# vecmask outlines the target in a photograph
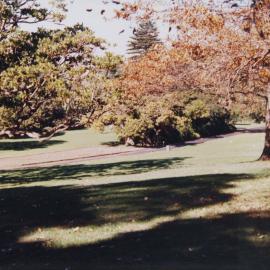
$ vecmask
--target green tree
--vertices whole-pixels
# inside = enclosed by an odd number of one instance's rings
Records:
[[[156,26],[155,23],[150,20],[146,21],[144,21],[139,24],[138,28],[133,30],[133,35],[128,43],[128,53],[132,55],[137,56],[141,55],[148,51],[152,46],[161,42],[159,38],[159,34]]]
[[[48,20],[55,21],[59,21],[63,20],[64,16],[64,12],[66,11],[65,0],[55,0],[50,2],[54,7],[53,11],[49,11],[49,9],[41,7],[41,6],[37,0],[0,0],[0,40],[7,38],[8,34],[18,29],[19,24],[32,24]]]
[[[106,53],[104,57],[96,57],[95,51],[104,49],[105,41],[96,37],[90,29],[79,24],[72,27],[67,27],[62,30],[48,30],[40,29],[32,33],[21,31],[20,24],[33,24],[43,21],[61,21],[66,11],[65,0],[54,0],[52,4],[55,8],[51,9],[43,8],[38,0],[2,0],[0,4],[0,136],[7,136],[11,137],[26,136],[49,139],[60,130],[90,124],[103,113],[101,109],[105,104],[109,79],[117,75],[121,58],[110,53]]]
[[[94,56],[94,49],[103,47],[103,40],[96,38],[91,30],[80,25],[59,30],[47,31],[42,29],[32,34],[17,30],[11,35],[0,43],[0,55],[5,67],[1,70],[0,89],[0,109],[1,113],[0,126],[2,135],[15,136],[22,136],[26,135],[36,137],[45,136],[49,137],[60,129],[91,123],[93,118],[99,116],[99,110],[103,105],[107,78],[107,68],[115,68],[117,57],[110,56],[112,64],[108,63],[108,57],[103,58]],[[106,72],[101,72],[103,68]]]

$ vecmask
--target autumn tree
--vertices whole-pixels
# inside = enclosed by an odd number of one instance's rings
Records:
[[[219,104],[215,104],[216,99],[204,92],[198,91],[197,86],[190,78],[194,69],[194,59],[198,58],[198,49],[188,45],[186,46],[167,48],[161,44],[144,55],[135,59],[131,59],[124,65],[120,76],[112,81],[112,88],[110,99],[105,107],[107,112],[100,118],[96,124],[101,128],[105,125],[113,125],[117,134],[122,142],[132,144],[143,146],[162,146],[168,144],[177,143],[189,139],[229,132],[233,130],[229,112]],[[210,56],[206,53],[206,59],[200,59],[201,64]]]
[[[260,160],[270,160],[270,111],[269,101],[270,95],[269,78],[270,68],[269,63],[270,59],[269,48],[269,37],[270,22],[269,18],[270,0],[236,1],[164,1],[164,8],[156,8],[157,1],[152,1],[152,8],[149,8],[148,2],[137,1],[133,1],[122,1],[122,5],[128,7],[118,12],[118,17],[130,19],[134,18],[139,19],[144,17],[149,18],[156,18],[171,23],[170,29],[175,28],[178,33],[178,44],[184,41],[199,48],[199,56],[207,51],[212,53],[212,58],[208,58],[208,61],[198,65],[199,61],[194,62],[193,74],[196,74],[194,82],[201,91],[207,91],[212,93],[224,100],[224,106],[229,108],[233,102],[243,102],[248,106],[252,105],[254,100],[261,99],[265,105],[265,116],[266,126],[265,145]],[[135,5],[136,9],[132,9]]]
[[[190,27],[192,27],[194,32],[190,36],[190,42],[199,44],[204,44],[213,51],[216,51],[210,65],[207,65],[207,69],[208,75],[203,73],[205,83],[200,83],[210,89],[218,89],[217,94],[226,97],[228,106],[233,102],[244,102],[249,106],[258,98],[262,99],[265,104],[265,116],[266,126],[265,145],[260,160],[270,160],[270,112],[269,107],[270,97],[269,84],[270,62],[269,52],[270,24],[269,17],[270,1],[266,0],[255,1],[250,5],[232,5],[233,9],[222,10],[218,8],[214,10],[207,7],[196,5],[187,7],[182,10],[182,20]],[[177,23],[181,24],[179,16]],[[186,29],[182,23],[182,29]]]
[[[138,27],[133,29],[133,35],[130,39],[128,43],[128,53],[131,55],[136,56],[144,54],[146,52],[152,47],[156,44],[158,44],[161,42],[159,38],[159,34],[157,28],[155,24],[152,20],[147,20],[139,23]]]

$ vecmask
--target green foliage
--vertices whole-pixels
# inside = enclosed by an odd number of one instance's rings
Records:
[[[50,3],[55,7],[50,10],[47,8],[43,8],[38,1],[34,0],[0,0],[0,41],[7,38],[10,33],[17,30],[20,24],[31,23],[31,24],[40,22],[48,20],[58,21],[62,21],[64,18],[64,14],[67,10],[66,9],[65,0],[55,0]]]
[[[128,44],[128,53],[135,56],[141,55],[148,51],[152,46],[156,44],[161,43],[158,36],[159,34],[157,28],[154,23],[150,20],[148,21],[144,21],[140,23],[137,29],[134,29],[133,35],[130,40]]]
[[[230,109],[230,111],[235,123],[240,122],[251,122],[260,123],[265,121],[265,117],[266,101],[263,99],[256,97],[254,97],[252,101],[253,102],[238,102],[232,105]]]
[[[91,123],[99,114],[105,100],[108,74],[115,74],[121,59],[111,54],[107,54],[102,58],[95,56],[95,50],[104,48],[104,40],[97,38],[90,29],[79,24],[72,27],[67,27],[62,30],[48,30],[40,29],[33,33],[24,32],[19,28],[22,23],[35,23],[48,20],[61,21],[66,11],[65,0],[52,0],[53,9],[44,8],[35,0],[5,0],[0,2],[0,127],[0,135],[17,136],[33,135],[33,132],[43,135],[49,135],[56,131],[58,127],[72,127]]]
[[[202,136],[210,136],[227,133],[234,131],[235,131],[235,126],[234,128],[233,122],[231,118],[231,114],[227,110],[222,107],[218,107],[211,109],[209,118],[207,119],[203,119],[200,123],[196,122],[196,128],[194,125],[194,127],[198,132]]]
[[[64,65],[68,68],[77,65],[89,66],[90,68],[94,58],[93,51],[97,48],[103,48],[104,40],[97,38],[91,30],[83,25],[78,24],[72,27],[67,27],[63,30],[59,30],[49,31],[47,37],[45,36],[40,38],[39,43],[36,53],[37,61],[44,60],[53,62],[56,65]],[[42,29],[41,32],[42,35]]]
[[[190,97],[190,94],[184,94],[179,91],[161,96],[153,96],[141,97],[141,100],[132,101],[128,100],[124,101],[120,94],[118,98],[118,103],[114,100],[109,113],[103,115],[96,125],[100,127],[108,125],[114,125],[117,135],[122,143],[138,145],[139,146],[161,146],[169,144],[173,144],[182,142],[186,140],[198,138],[202,136],[210,136],[234,130],[230,123],[230,114],[225,110],[218,106],[212,107],[205,98],[195,97]]]
[[[7,38],[1,41],[0,42],[0,72],[10,67],[14,67],[15,65],[24,64],[31,64],[31,62],[32,55],[34,48],[33,39],[33,35],[29,33],[17,30],[17,31],[12,32]]]
[[[31,132],[32,131],[38,132],[42,128],[52,126],[63,117],[64,113],[63,108],[63,102],[68,94],[65,82],[62,77],[58,69],[53,65],[49,63],[40,63],[40,64],[28,66],[18,66],[8,69],[2,73],[0,79],[1,93],[0,106],[1,110],[0,125],[2,129],[7,127],[14,135],[23,131]]]
[[[99,70],[104,74],[106,78],[113,78],[117,77],[120,72],[120,65],[123,64],[123,60],[121,56],[115,55],[114,54],[110,52],[106,52],[104,56],[97,57],[94,59],[94,63]]]
[[[96,37],[91,30],[81,25],[76,25],[72,27],[68,27],[62,30],[54,30],[48,31],[41,29],[34,33],[29,33],[18,30],[13,31],[4,39],[0,41],[0,78],[0,111],[1,115],[0,124],[1,135],[22,136],[34,132],[45,136],[55,131],[58,126],[74,127],[92,123],[93,119],[99,115],[105,99],[107,83],[107,71],[113,72],[120,61],[115,55],[107,55],[104,59],[96,57],[94,53],[96,49],[103,49],[104,41]]]

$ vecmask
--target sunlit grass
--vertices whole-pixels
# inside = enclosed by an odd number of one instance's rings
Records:
[[[42,153],[55,152],[59,151],[90,147],[100,146],[105,143],[112,142],[116,142],[117,138],[115,134],[109,130],[103,133],[99,133],[93,129],[84,129],[82,130],[78,130],[68,131],[61,135],[55,137],[46,143],[40,143],[36,140],[28,138],[24,139],[10,139],[0,140],[0,158],[8,157],[23,156]]]

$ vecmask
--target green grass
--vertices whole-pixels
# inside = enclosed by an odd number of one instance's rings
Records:
[[[10,139],[0,140],[0,157],[12,157],[30,155],[35,154],[39,154],[45,152],[52,152],[82,148],[98,146],[108,143],[112,143],[117,142],[117,137],[113,132],[107,131],[101,134],[96,131],[92,129],[85,129],[79,130],[68,131],[63,134],[59,135],[55,137],[51,140],[44,143],[40,143],[36,140],[28,138],[26,139]]]
[[[270,183],[270,163],[256,161],[262,150],[264,133],[252,133],[212,140],[205,143],[133,156],[117,157],[77,165],[6,171],[0,171],[0,269],[95,269],[126,269],[131,270],[170,269],[268,269],[270,262],[270,201],[269,197]],[[48,149],[56,147],[52,145]]]

